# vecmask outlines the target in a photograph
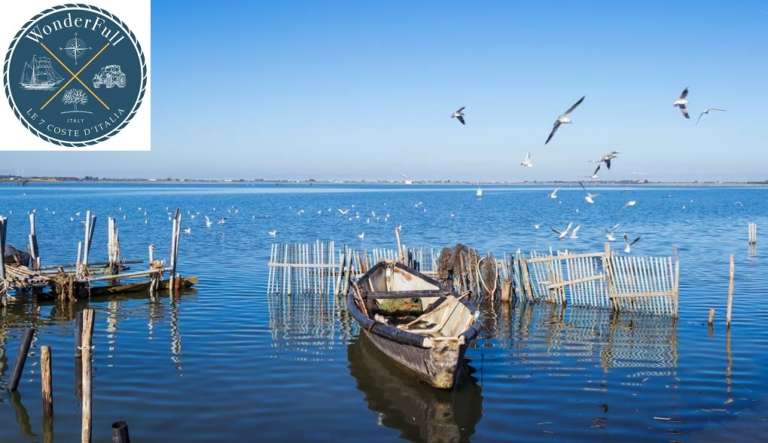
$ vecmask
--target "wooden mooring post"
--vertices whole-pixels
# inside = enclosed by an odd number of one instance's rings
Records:
[[[756,223],[749,223],[748,226],[748,244],[751,245],[756,245],[757,243],[757,227]]]
[[[43,415],[46,418],[50,418],[53,414],[52,381],[52,361],[51,350],[49,346],[41,346],[40,363],[41,388]]]
[[[114,273],[119,272],[121,258],[120,253],[119,234],[117,226],[117,222],[115,218],[109,216],[108,221],[108,266],[113,274]]]
[[[9,392],[15,392],[18,388],[20,382],[27,357],[35,332],[35,328],[27,328],[23,337],[15,363],[8,387]]]
[[[82,397],[81,408],[82,412],[81,421],[81,443],[90,443],[92,434],[92,381],[91,358],[91,348],[93,329],[94,313],[93,309],[88,308],[83,310],[83,326],[81,343],[82,353],[81,359],[82,365]]]
[[[117,421],[112,424],[112,443],[130,443],[130,441],[127,422],[123,421]]]
[[[0,216],[0,297],[3,296],[6,290],[5,285],[5,277],[6,279],[4,258],[6,245],[7,223],[7,219]]]
[[[730,255],[729,274],[729,282],[727,302],[726,319],[726,326],[730,328],[732,317],[733,296],[734,288],[735,265],[734,263],[734,255]]]
[[[169,290],[172,295],[175,292],[176,280],[176,275],[178,252],[180,236],[181,222],[181,211],[177,208],[173,219],[172,228],[172,236],[170,262],[170,273]]]
[[[710,308],[708,313],[708,317],[707,322],[710,327],[713,326],[716,314],[716,313],[715,309],[711,308]]]
[[[89,261],[89,255],[92,243],[94,227],[95,226],[96,216],[91,214],[90,210],[86,211],[84,238],[81,265],[85,268],[87,268]]]
[[[31,259],[31,268],[36,270],[40,270],[40,263],[38,243],[36,236],[36,215],[34,211],[29,213],[30,231],[28,238],[28,248]]]

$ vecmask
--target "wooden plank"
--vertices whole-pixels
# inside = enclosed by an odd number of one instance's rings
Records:
[[[561,288],[567,285],[572,285],[589,282],[597,280],[601,280],[605,278],[605,274],[600,274],[589,277],[583,277],[560,282],[548,285],[547,288],[550,289]]]

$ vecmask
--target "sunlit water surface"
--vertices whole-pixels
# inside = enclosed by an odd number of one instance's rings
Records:
[[[86,208],[98,214],[93,259],[106,259],[106,216],[118,218],[123,257],[145,259],[148,244],[155,243],[161,256],[167,256],[170,242],[169,211],[180,206],[191,235],[181,235],[180,272],[201,277],[196,289],[173,298],[138,297],[91,300],[96,312],[94,339],[94,440],[108,441],[112,421],[126,419],[135,442],[184,441],[503,441],[763,441],[768,439],[768,347],[767,270],[762,241],[751,252],[747,245],[747,222],[768,226],[768,190],[761,188],[601,188],[595,204],[587,206],[579,189],[561,189],[559,202],[547,198],[548,188],[488,188],[481,200],[467,187],[164,185],[0,186],[0,213],[9,217],[9,242],[26,245],[27,211],[37,211],[39,244],[44,264],[73,262]],[[277,241],[335,240],[357,248],[392,247],[394,226],[401,224],[407,244],[439,247],[460,241],[497,254],[523,249],[602,250],[605,229],[617,222],[631,236],[642,236],[632,253],[669,256],[676,245],[681,259],[680,319],[619,315],[600,310],[544,305],[485,307],[482,335],[468,352],[472,373],[454,392],[438,392],[411,379],[358,336],[358,330],[336,299],[313,295],[269,296],[265,292],[271,229],[278,229]],[[0,393],[0,441],[42,441],[42,424],[38,363],[41,344],[53,347],[55,440],[77,441],[80,430],[79,403],[75,394],[72,318],[83,307],[19,300],[6,307],[0,317],[0,389],[6,386],[24,327],[39,328],[17,397]],[[729,333],[724,325],[729,253],[736,256],[734,320]],[[578,240],[557,241],[550,229],[572,222],[583,225]],[[715,328],[708,330],[705,318],[710,307],[718,310]],[[622,209],[627,200],[638,200],[636,207]],[[215,222],[206,229],[204,214]],[[343,217],[337,209],[350,208]]]

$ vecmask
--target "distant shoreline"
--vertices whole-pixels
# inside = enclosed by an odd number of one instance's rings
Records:
[[[577,186],[580,181],[554,180],[510,181],[473,181],[445,179],[441,180],[414,180],[408,183],[401,180],[327,180],[305,179],[228,179],[172,178],[137,178],[75,177],[22,176],[0,175],[0,184],[30,185],[35,184],[188,184],[231,184],[236,185],[240,184],[283,185],[302,185],[306,186],[321,185],[386,185],[407,187],[412,186],[436,185],[477,186]],[[644,180],[607,180],[585,181],[589,187],[600,186],[677,186],[681,187],[702,186],[724,187],[733,186],[768,186],[768,180],[729,181],[707,180],[671,181],[656,181]]]

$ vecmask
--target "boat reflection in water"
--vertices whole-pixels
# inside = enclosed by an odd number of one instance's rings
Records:
[[[412,441],[445,442],[460,442],[469,441],[482,415],[482,401],[481,388],[471,375],[463,375],[452,390],[445,391],[433,388],[417,379],[411,372],[399,367],[380,352],[365,335],[361,334],[359,338],[348,346],[348,358],[351,375],[356,379],[357,387],[364,395],[369,408],[378,414],[380,424],[400,431],[403,438]],[[470,371],[461,371],[465,374]]]

